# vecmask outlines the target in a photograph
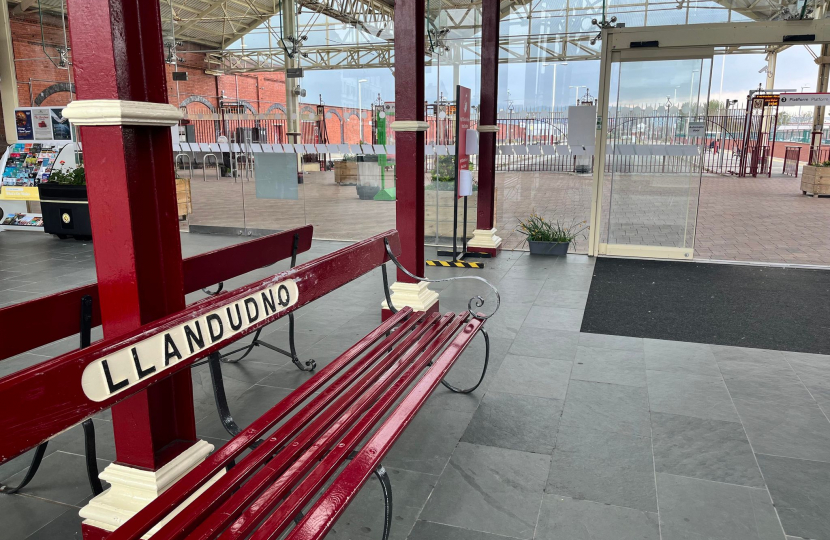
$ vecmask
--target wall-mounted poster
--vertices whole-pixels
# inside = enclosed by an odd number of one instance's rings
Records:
[[[50,110],[47,108],[37,108],[32,110],[32,121],[35,140],[51,140],[53,135],[52,130],[50,116]]]
[[[71,140],[71,131],[68,119],[64,118],[62,113],[62,109],[51,109],[51,120],[53,136],[53,140]]]
[[[27,110],[17,110],[15,113],[17,133],[18,140],[33,140],[34,136],[32,122],[32,118],[31,111]]]

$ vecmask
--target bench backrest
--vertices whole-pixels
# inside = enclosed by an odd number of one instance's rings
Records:
[[[192,305],[177,313],[143,326],[135,331],[114,339],[99,341],[85,349],[74,351],[0,378],[0,403],[8,404],[0,420],[0,464],[17,456],[87,418],[187,367],[195,361],[221,348],[365,274],[389,261],[385,245],[386,240],[396,258],[401,252],[397,231],[391,230],[275,275]]]
[[[26,302],[0,308],[0,325],[3,335],[12,336],[14,339],[0,339],[0,361],[80,332],[80,304],[83,296],[92,297],[92,327],[101,325],[101,318],[97,284],[93,283]],[[297,253],[303,253],[311,249],[313,225],[308,225],[183,259],[184,293],[187,294],[291,257],[295,240],[297,237]]]

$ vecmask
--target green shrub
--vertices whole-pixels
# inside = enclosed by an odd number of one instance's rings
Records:
[[[585,231],[589,229],[586,221],[582,221],[578,222],[575,220],[568,224],[558,221],[553,222],[547,221],[539,215],[533,214],[525,221],[519,220],[519,226],[516,231],[526,236],[526,241],[534,241],[564,243],[566,242],[576,244],[576,239],[579,235],[585,238]]]
[[[49,175],[48,181],[64,185],[86,185],[85,170],[83,166],[81,166],[66,171],[54,170]]]

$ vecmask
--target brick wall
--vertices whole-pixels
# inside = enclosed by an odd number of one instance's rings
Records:
[[[195,114],[210,112],[200,100],[204,99],[217,109],[222,101],[229,102],[243,100],[250,104],[256,113],[266,113],[274,104],[286,105],[286,84],[284,72],[270,72],[215,76],[204,72],[206,66],[204,54],[196,52],[201,46],[185,43],[177,52],[182,61],[176,66],[170,64],[166,65],[167,73],[169,103],[178,106],[188,98],[199,97],[200,101],[192,100],[187,106],[188,111]],[[64,30],[60,18],[44,14],[43,37],[46,44],[46,53],[41,44],[41,28],[36,11],[12,16],[10,21],[18,84],[19,106],[34,106],[34,101],[40,92],[57,83],[72,82],[72,68],[61,69],[50,60],[49,55],[57,60],[57,47],[64,46]],[[340,116],[327,114],[326,125],[331,143],[357,143],[363,140],[371,141],[370,118],[363,119],[363,134],[361,138],[359,120],[354,109],[327,105],[327,112],[336,111]],[[68,104],[74,96],[68,92],[62,91],[53,94],[41,103],[45,106],[58,106]],[[188,81],[173,81],[173,74],[175,70],[188,72]],[[309,107],[316,112],[315,103],[300,103],[301,118],[307,113],[304,108]],[[343,137],[341,141],[341,121],[342,117]],[[71,52],[66,57],[71,63]]]
[[[43,36],[46,52],[41,41],[41,27],[36,13],[27,13],[20,15],[11,16],[10,23],[17,81],[19,106],[34,106],[33,102],[39,93],[53,84],[70,82],[70,69],[61,69],[54,64],[59,62],[57,47],[64,47],[64,35],[60,19],[44,13]],[[46,106],[56,106],[65,105],[72,99],[68,92],[59,92],[48,97],[42,104]],[[71,60],[71,54],[67,53],[67,58]]]

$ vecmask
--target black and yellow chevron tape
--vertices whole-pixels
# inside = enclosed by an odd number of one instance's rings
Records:
[[[426,263],[429,266],[451,267],[466,268],[476,268],[480,269],[485,267],[484,263],[457,261],[427,260]]]

